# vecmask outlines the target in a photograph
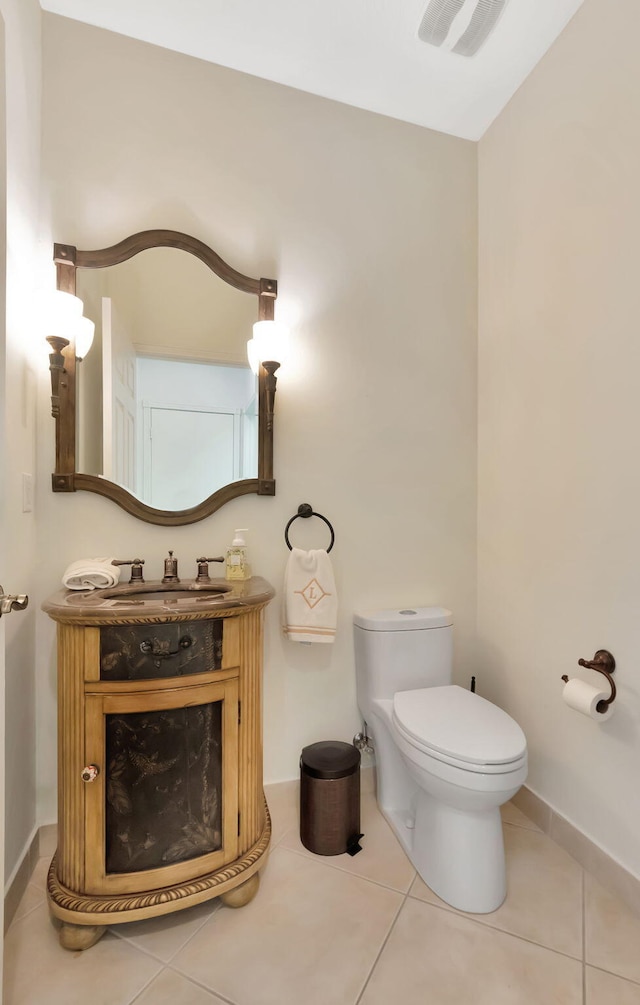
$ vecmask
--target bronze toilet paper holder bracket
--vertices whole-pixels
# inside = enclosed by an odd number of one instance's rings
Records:
[[[616,685],[611,675],[615,669],[615,658],[608,650],[602,649],[596,652],[592,660],[579,659],[578,664],[583,667],[591,669],[605,676],[611,688],[611,693],[609,698],[600,700],[596,706],[596,711],[600,713],[605,713],[616,697]],[[570,679],[565,673],[561,679],[566,683]]]

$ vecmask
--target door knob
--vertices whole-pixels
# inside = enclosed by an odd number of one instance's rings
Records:
[[[24,610],[28,605],[28,595],[6,595],[3,588],[0,584],[0,618],[3,614],[7,614],[15,610]]]

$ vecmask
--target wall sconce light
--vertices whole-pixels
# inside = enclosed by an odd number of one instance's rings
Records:
[[[247,344],[247,352],[250,365],[253,372],[258,376],[261,365],[267,373],[266,388],[266,403],[267,429],[271,430],[273,426],[274,403],[277,380],[275,373],[280,366],[286,351],[286,341],[287,333],[284,326],[272,320],[257,321],[253,326],[253,337]]]
[[[95,323],[85,316],[83,316],[76,321],[75,330],[75,352],[77,361],[82,361],[86,356],[91,348],[93,342],[95,331]]]
[[[95,329],[94,323],[82,315],[83,303],[81,299],[67,292],[56,290],[51,293],[43,310],[44,326],[51,333],[45,336],[52,350],[49,356],[49,367],[51,374],[51,401],[52,417],[57,418],[60,413],[60,400],[59,395],[62,375],[66,372],[64,351],[73,338],[77,359],[83,359],[91,346]]]

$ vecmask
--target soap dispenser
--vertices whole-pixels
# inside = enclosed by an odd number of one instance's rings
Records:
[[[239,581],[249,579],[251,574],[247,558],[247,551],[245,541],[242,535],[246,532],[247,528],[235,529],[235,535],[231,545],[228,549],[226,555],[226,579]]]

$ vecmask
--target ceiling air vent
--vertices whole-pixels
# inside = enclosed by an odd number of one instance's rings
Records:
[[[418,36],[422,41],[464,56],[473,56],[481,47],[494,29],[506,5],[509,0],[430,0],[419,27]]]

